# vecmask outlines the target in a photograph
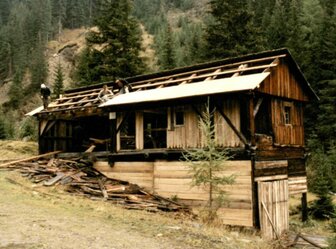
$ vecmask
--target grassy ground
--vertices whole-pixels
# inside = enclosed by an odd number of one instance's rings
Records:
[[[205,225],[187,215],[170,213],[151,213],[143,211],[126,210],[120,207],[101,201],[95,201],[63,193],[60,188],[48,188],[33,184],[15,172],[0,171],[0,248],[129,248],[170,248],[274,248],[265,242],[253,231],[237,229],[232,229],[222,226],[213,227]]]
[[[0,141],[0,161],[6,160],[10,160],[19,159],[27,157],[38,154],[38,146],[36,142],[11,141],[1,140]]]

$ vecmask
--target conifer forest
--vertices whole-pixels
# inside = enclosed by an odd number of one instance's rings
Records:
[[[204,62],[284,47],[288,48],[300,67],[306,78],[320,99],[307,105],[305,116],[305,132],[306,144],[309,149],[309,188],[317,193],[336,193],[336,0],[103,0],[0,0],[0,86],[9,86],[7,99],[2,105],[0,111],[0,139],[21,139],[30,135],[33,140],[37,125],[23,114],[28,111],[24,107],[38,95],[41,82],[45,82],[48,74],[55,74],[54,81],[49,83],[57,95],[65,89],[114,80],[119,77],[127,77],[191,65]],[[45,57],[47,43],[57,39],[64,29],[74,29],[84,27],[89,30],[86,36],[86,47],[76,59],[72,75],[72,84],[68,86],[63,85],[62,65],[54,72],[48,72],[47,61]],[[145,32],[154,38],[151,46],[155,53],[148,58],[142,55],[142,35]]]

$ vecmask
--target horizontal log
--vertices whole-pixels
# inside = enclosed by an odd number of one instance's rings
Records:
[[[288,179],[288,176],[286,175],[274,175],[276,176],[271,176],[257,177],[253,180],[256,182],[263,181],[267,181],[282,180]]]
[[[255,169],[262,169],[275,168],[279,168],[288,167],[288,161],[286,160],[277,160],[273,161],[256,161],[255,164]]]

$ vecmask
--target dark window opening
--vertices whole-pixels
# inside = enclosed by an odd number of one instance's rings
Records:
[[[78,118],[72,122],[72,143],[71,150],[75,152],[83,152],[89,148],[90,146],[95,145],[94,151],[108,151],[111,139],[109,123],[108,117],[96,116],[90,116],[86,117]]]
[[[181,125],[180,126],[184,125],[184,111],[177,110],[179,111],[175,111],[175,125],[177,126]]]
[[[287,106],[285,106],[284,109],[284,116],[285,124],[291,124],[291,107]]]
[[[125,119],[122,124],[122,126],[120,130],[120,148],[124,150],[130,149],[134,149],[136,148],[135,137],[135,112],[130,113],[126,114]]]
[[[167,111],[165,110],[148,110],[144,112],[144,147],[145,149],[156,148],[166,148],[167,146]]]
[[[272,124],[271,117],[270,112],[271,114],[270,107],[270,102],[266,99],[264,99],[259,108],[257,114],[256,112],[255,121],[255,125],[256,133],[261,134],[267,135],[271,136],[273,134],[272,129]]]

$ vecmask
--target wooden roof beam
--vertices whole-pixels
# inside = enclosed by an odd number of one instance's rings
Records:
[[[57,99],[55,100],[57,101],[61,101],[59,102],[63,101],[70,100],[83,97],[98,96],[98,92],[99,94],[98,90],[97,93],[85,94],[81,95],[79,92],[78,95],[69,97],[65,97]]]
[[[240,66],[239,64],[238,71],[231,76],[232,77],[236,77],[240,75],[241,75],[242,71],[240,70],[247,68],[248,66],[248,64],[241,64]]]
[[[53,108],[62,107],[68,106],[72,106],[84,103],[93,102],[99,99],[95,98],[93,99],[87,99],[75,102],[66,103],[51,105],[47,108],[51,108],[49,109]]]
[[[280,55],[267,57],[263,58],[247,60],[234,63],[226,64],[209,68],[199,69],[176,74],[174,74],[174,77],[181,77],[195,73],[198,74],[204,72],[215,70],[220,68],[223,69],[230,67],[238,66],[242,64],[251,64],[260,62],[264,61],[273,60],[278,58],[282,58],[287,56],[286,54],[282,54]],[[153,78],[141,81],[133,82],[130,84],[134,87],[140,84],[145,84],[145,83],[161,80],[166,80],[173,76],[171,75],[166,75],[168,76],[163,76],[155,78]]]
[[[277,66],[277,64],[268,64],[266,65],[257,66],[253,67],[249,67],[241,69],[236,69],[230,70],[214,73],[214,72],[202,75],[195,76],[193,79],[204,79],[208,77],[221,76],[238,72],[245,72],[262,69],[273,67]],[[178,79],[164,82],[159,82],[151,84],[150,87],[153,87],[164,84],[173,84],[185,81],[188,78],[180,78],[182,79]],[[143,86],[133,86],[132,88],[134,89],[143,88]]]
[[[275,58],[271,64],[279,64],[280,61],[279,58],[276,58],[276,60]],[[270,72],[271,70],[270,66],[269,68],[267,68],[262,72]]]
[[[189,83],[198,75],[195,73],[191,75],[188,79],[189,80],[186,80],[179,84],[180,85],[188,83]]]

